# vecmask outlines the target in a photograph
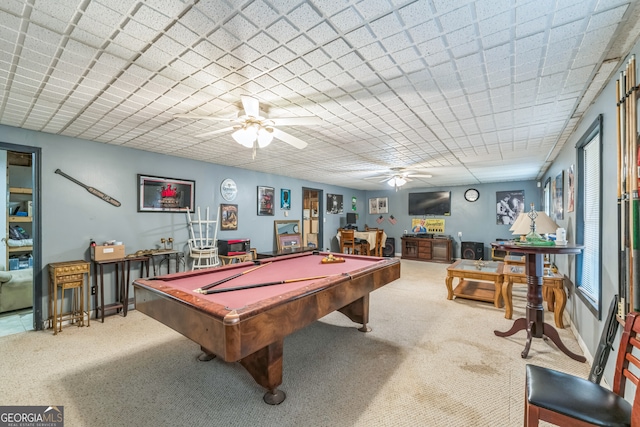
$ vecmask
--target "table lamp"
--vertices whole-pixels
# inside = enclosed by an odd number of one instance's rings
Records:
[[[545,234],[554,233],[559,226],[545,213],[536,211],[533,204],[530,204],[531,208],[529,212],[520,214],[510,229],[514,235],[525,235],[524,243],[531,245],[546,246],[553,246],[554,242],[547,239],[540,234]]]

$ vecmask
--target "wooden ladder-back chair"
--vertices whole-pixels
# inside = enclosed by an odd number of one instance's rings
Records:
[[[217,239],[218,219],[209,219],[209,207],[206,208],[206,219],[201,218],[200,207],[197,207],[195,219],[191,218],[190,212],[187,208],[187,216],[188,226],[190,233],[190,239],[188,239],[188,244],[190,252],[190,258],[192,258],[192,270],[213,267],[220,265],[217,244]]]
[[[631,312],[626,317],[624,330],[619,344],[612,391],[588,380],[550,369],[528,364],[526,368],[525,407],[524,427],[536,427],[541,420],[560,426],[584,427],[589,426],[623,426],[640,427],[640,394],[639,379],[637,373],[640,368],[640,360],[638,356],[640,345],[637,335],[640,330],[640,312]],[[637,385],[633,403],[624,399],[627,381]],[[628,369],[631,362],[633,369]],[[631,353],[635,348],[636,354]]]
[[[357,249],[356,248],[355,234],[354,230],[344,229],[340,229],[340,252],[345,254],[345,250],[349,253],[355,254]]]
[[[383,255],[383,248],[385,244],[385,242],[383,242],[384,231],[381,229],[377,229],[376,232],[376,242],[373,255],[375,256],[382,257]]]

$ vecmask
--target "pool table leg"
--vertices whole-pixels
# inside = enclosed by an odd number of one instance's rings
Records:
[[[286,397],[285,393],[277,388],[282,382],[283,343],[282,339],[271,344],[240,360],[240,364],[245,368],[258,384],[267,389],[267,391],[263,397],[264,401],[269,404],[274,405],[282,403]]]
[[[208,351],[208,350],[201,346],[201,350],[203,353],[198,356],[197,359],[199,361],[205,362],[213,359],[217,357],[212,353]]]
[[[345,315],[351,320],[356,323],[361,323],[363,326],[357,330],[364,332],[370,332],[371,328],[367,326],[369,318],[369,294],[367,294],[355,301],[337,310]]]

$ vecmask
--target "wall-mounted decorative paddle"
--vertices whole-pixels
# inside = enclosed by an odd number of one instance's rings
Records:
[[[85,188],[88,192],[101,199],[117,207],[121,207],[121,203],[117,200],[107,195],[94,187],[88,186],[81,182],[66,174],[59,169],[56,169],[55,173],[60,175]]]

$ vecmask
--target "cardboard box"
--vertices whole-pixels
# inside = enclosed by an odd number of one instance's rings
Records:
[[[92,247],[91,254],[91,259],[95,261],[104,261],[117,259],[121,259],[125,257],[125,245],[117,245],[101,246],[97,245],[99,246]]]

